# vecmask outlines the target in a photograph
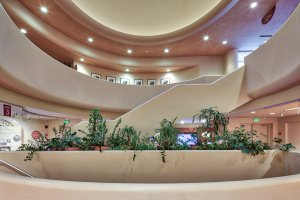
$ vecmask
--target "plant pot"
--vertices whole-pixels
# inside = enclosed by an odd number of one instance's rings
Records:
[[[79,151],[81,149],[78,147],[69,147],[65,148],[65,151]]]
[[[190,145],[190,148],[194,150],[198,150],[199,146],[197,145]]]
[[[110,146],[101,146],[101,150],[103,151],[104,150],[110,150]],[[95,146],[95,148],[93,149],[100,151],[100,146]]]

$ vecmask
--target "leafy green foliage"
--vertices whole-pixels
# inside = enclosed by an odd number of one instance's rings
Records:
[[[92,111],[89,117],[89,123],[87,127],[89,132],[87,133],[81,130],[78,130],[81,132],[85,134],[86,136],[83,138],[81,139],[84,141],[83,145],[85,150],[91,148],[91,146],[104,146],[105,144],[106,135],[108,131],[106,124],[106,119],[103,118],[101,114],[99,109],[98,108],[93,110]]]
[[[149,150],[160,150],[162,161],[166,163],[166,150],[186,150],[190,149],[205,150],[241,150],[241,152],[255,156],[255,155],[264,154],[264,150],[273,149],[268,144],[260,141],[256,131],[248,131],[242,128],[238,128],[231,132],[227,130],[228,119],[224,114],[217,111],[215,107],[201,110],[200,113],[193,116],[193,121],[205,119],[206,121],[203,126],[199,126],[197,129],[198,134],[192,136],[198,138],[198,143],[196,147],[190,147],[188,144],[189,141],[180,141],[177,137],[180,132],[175,126],[176,118],[171,121],[164,119],[161,122],[159,128],[154,130],[159,134],[152,140],[147,136],[141,137],[141,133],[132,126],[127,125],[120,129],[121,119],[119,119],[112,132],[108,137],[106,137],[108,130],[106,126],[106,121],[102,116],[99,109],[95,109],[91,112],[88,127],[88,133],[82,131],[86,136],[82,138],[76,136],[76,132],[72,132],[71,129],[64,124],[57,129],[54,126],[53,130],[55,134],[54,138],[48,139],[42,135],[39,139],[31,141],[27,144],[22,144],[18,150],[23,151],[30,151],[24,160],[32,160],[33,156],[36,151],[58,150],[64,150],[68,147],[79,147],[87,151],[92,145],[101,146],[107,144],[111,146],[113,150],[134,150],[133,161],[137,158],[136,151]],[[275,148],[284,151],[288,151],[295,148],[291,143],[283,144],[281,138],[274,138]]]
[[[35,142],[29,140],[28,143],[29,144],[22,144],[18,149],[18,151],[29,151],[29,152],[26,156],[24,160],[25,161],[31,161],[33,158],[34,153],[37,151],[43,151],[48,150],[49,146],[49,140],[44,136],[42,134],[40,138],[35,140]]]
[[[81,138],[77,136],[76,137],[76,132],[72,132],[71,128],[70,127],[66,127],[64,123],[61,127],[60,125],[58,131],[54,126],[53,130],[55,134],[55,138],[50,141],[52,141],[52,145],[56,148],[64,150],[64,149],[72,147],[82,147],[83,144]],[[57,145],[56,147],[54,146]]]
[[[291,144],[293,143],[282,144],[282,140],[281,138],[277,138],[275,137],[273,141],[276,143],[275,148],[276,148],[282,151],[289,151],[295,149],[295,147]]]
[[[196,119],[197,120],[201,123],[203,119],[205,122],[203,125],[203,126],[198,127],[198,131],[201,132],[214,133],[214,135],[218,135],[219,134],[221,130],[226,131],[227,125],[229,121],[228,117],[226,116],[222,113],[218,111],[216,107],[209,107],[211,108],[203,109],[197,114],[193,116],[193,123]],[[212,136],[212,134],[209,135]]]
[[[140,132],[137,132],[133,126],[128,126],[127,124],[124,128],[120,128],[116,131],[115,131],[109,136],[107,140],[109,145],[113,148],[111,149],[120,150],[136,150],[138,145],[140,141]]]
[[[156,139],[158,143],[158,148],[164,150],[170,150],[174,149],[178,145],[177,142],[177,134],[181,132],[176,128],[175,127],[175,122],[177,118],[176,118],[171,121],[165,119],[164,118],[160,124],[160,128],[155,131],[159,133],[159,134],[157,138]]]

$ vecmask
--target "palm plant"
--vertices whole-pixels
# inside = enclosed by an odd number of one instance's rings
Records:
[[[197,114],[193,116],[193,122],[197,120],[200,122],[203,122],[203,125],[198,127],[197,130],[199,134],[205,132],[207,132],[208,135],[213,138],[221,133],[221,131],[224,132],[226,131],[228,123],[229,123],[229,119],[225,114],[218,111],[216,107],[212,107],[204,109],[203,109]]]
[[[165,150],[169,150],[174,149],[177,144],[177,134],[181,132],[176,128],[175,127],[175,122],[177,118],[176,118],[171,121],[165,119],[164,118],[160,124],[160,128],[155,130],[157,132],[159,132],[159,136],[157,138],[158,145],[160,149]]]

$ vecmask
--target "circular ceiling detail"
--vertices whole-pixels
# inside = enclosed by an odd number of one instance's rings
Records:
[[[130,35],[143,36],[154,36],[166,34],[180,30],[196,22],[205,16],[218,5],[223,0],[128,0],[124,1],[116,0],[73,0],[73,3],[90,17],[102,25],[119,32],[125,33]]]

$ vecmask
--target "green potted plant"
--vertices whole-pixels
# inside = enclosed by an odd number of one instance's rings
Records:
[[[203,109],[197,114],[193,116],[193,122],[197,120],[203,124],[197,128],[198,136],[198,141],[200,142],[202,138],[202,133],[204,133],[214,141],[216,136],[223,132],[225,132],[227,128],[228,122],[229,124],[229,119],[225,114],[218,111],[216,107],[208,107],[210,108]]]
[[[85,146],[86,149],[102,150],[106,150],[110,148],[110,147],[105,145],[105,138],[108,130],[106,126],[106,119],[103,118],[101,114],[99,109],[93,109],[89,117],[89,123],[87,127],[89,132],[87,133],[81,130],[78,130],[85,134],[85,136],[83,139]]]
[[[51,140],[53,147],[59,150],[73,151],[77,151],[80,150],[83,145],[82,141],[80,137],[76,136],[76,132],[72,132],[71,128],[66,126],[64,123],[62,126],[60,126],[58,130],[54,127],[53,130],[55,134],[55,139],[53,139]]]
[[[165,119],[164,118],[160,124],[160,128],[156,129],[155,131],[160,134],[156,137],[157,145],[158,143],[157,149],[160,150],[161,150],[162,161],[165,162],[166,162],[165,157],[166,157],[165,150],[169,150],[176,149],[178,145],[177,142],[177,134],[181,132],[176,128],[175,127],[175,122],[177,118],[176,118],[171,121]]]

